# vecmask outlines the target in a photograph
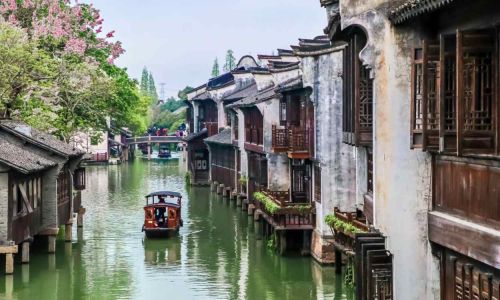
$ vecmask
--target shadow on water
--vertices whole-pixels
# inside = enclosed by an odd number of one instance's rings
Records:
[[[0,299],[157,299],[160,291],[170,299],[352,299],[352,289],[346,288],[341,277],[335,276],[333,268],[320,266],[309,257],[292,256],[280,258],[266,247],[266,243],[255,234],[256,227],[252,218],[230,201],[211,194],[206,187],[185,187],[183,174],[179,174],[176,161],[151,161],[137,160],[128,164],[105,167],[92,167],[88,169],[87,188],[83,196],[84,205],[87,209],[83,230],[75,230],[73,243],[58,242],[56,255],[47,255],[44,246],[34,248],[29,265],[16,264],[14,276],[0,276]],[[154,190],[173,190],[183,194],[183,206],[182,215],[184,225],[177,236],[163,240],[147,240],[141,231],[143,216],[144,195]]]

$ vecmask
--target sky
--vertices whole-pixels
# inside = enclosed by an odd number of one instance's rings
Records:
[[[101,10],[105,31],[116,30],[115,36],[122,42],[126,53],[115,62],[119,67],[126,67],[131,77],[139,79],[145,66],[152,72],[156,82],[158,92],[160,92],[160,83],[165,83],[166,97],[176,95],[177,91],[188,85],[195,87],[205,83],[209,78],[214,60],[217,56],[222,70],[227,49],[232,49],[237,59],[243,55],[272,54],[278,48],[286,48],[297,43],[297,38],[311,38],[321,34],[327,23],[325,11],[317,0],[144,0],[85,0]]]

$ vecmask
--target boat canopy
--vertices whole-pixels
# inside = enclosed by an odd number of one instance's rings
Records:
[[[146,198],[158,196],[173,197],[183,198],[181,194],[177,192],[167,191],[158,191],[156,192],[150,193],[150,194],[146,196]]]

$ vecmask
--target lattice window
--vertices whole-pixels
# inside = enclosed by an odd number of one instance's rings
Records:
[[[413,54],[411,120],[412,147],[430,151],[453,152],[459,154],[488,154],[493,153],[500,154],[500,149],[495,140],[499,133],[497,126],[498,105],[497,100],[497,75],[498,51],[496,46],[498,42],[498,33],[496,29],[459,31],[454,35],[441,35],[438,41],[423,41],[421,48],[415,49]]]
[[[343,90],[343,142],[349,144],[357,146],[367,146],[372,144],[373,118],[373,81],[370,77],[370,70],[363,66],[359,58],[359,54],[366,43],[366,37],[362,32],[354,31],[347,41],[347,46],[344,51],[343,76],[344,89]]]
[[[370,70],[365,67],[361,67],[361,74],[359,90],[360,95],[359,112],[359,125],[361,129],[367,129],[371,130],[373,123],[373,81],[370,77]]]
[[[374,179],[373,174],[373,165],[374,167],[373,160],[373,150],[371,147],[367,147],[367,191],[369,194],[373,194]]]

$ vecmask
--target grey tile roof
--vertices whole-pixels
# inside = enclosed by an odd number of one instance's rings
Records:
[[[67,157],[72,157],[79,156],[84,154],[84,152],[69,144],[62,141],[58,139],[54,136],[31,127],[23,122],[11,120],[2,120],[0,123],[0,128],[26,141],[34,144],[46,150],[52,151],[62,156]]]
[[[205,139],[204,140],[205,143],[211,144],[211,143],[215,144],[228,145],[232,145],[232,140],[231,129],[226,128],[219,133],[220,134],[214,135]]]
[[[299,89],[303,88],[303,83],[302,76],[299,76],[292,78],[281,83],[278,86],[275,90],[277,91],[275,92],[284,92]]]
[[[387,7],[388,15],[389,19],[395,24],[399,24],[404,22],[419,15],[433,11],[443,7],[457,1],[455,0],[396,0],[389,2],[389,6]]]
[[[203,129],[195,133],[191,133],[187,136],[182,139],[187,142],[188,142],[200,137],[207,133],[209,131],[205,128],[203,128]]]
[[[276,95],[275,89],[275,85],[265,89],[255,94],[242,99],[227,106],[228,108],[247,107],[253,106],[258,103],[268,100],[272,98]]]
[[[207,100],[211,99],[211,98],[208,91],[206,91],[197,96],[192,99],[192,101],[196,101]]]
[[[250,84],[245,86],[242,86],[230,92],[221,99],[226,101],[230,100],[238,100],[249,96],[254,95],[258,92],[257,86],[258,85],[254,82]]]
[[[26,174],[44,170],[51,167],[56,165],[58,163],[45,158],[26,149],[19,145],[13,144],[5,140],[0,138],[0,162],[10,167],[19,172]]]

